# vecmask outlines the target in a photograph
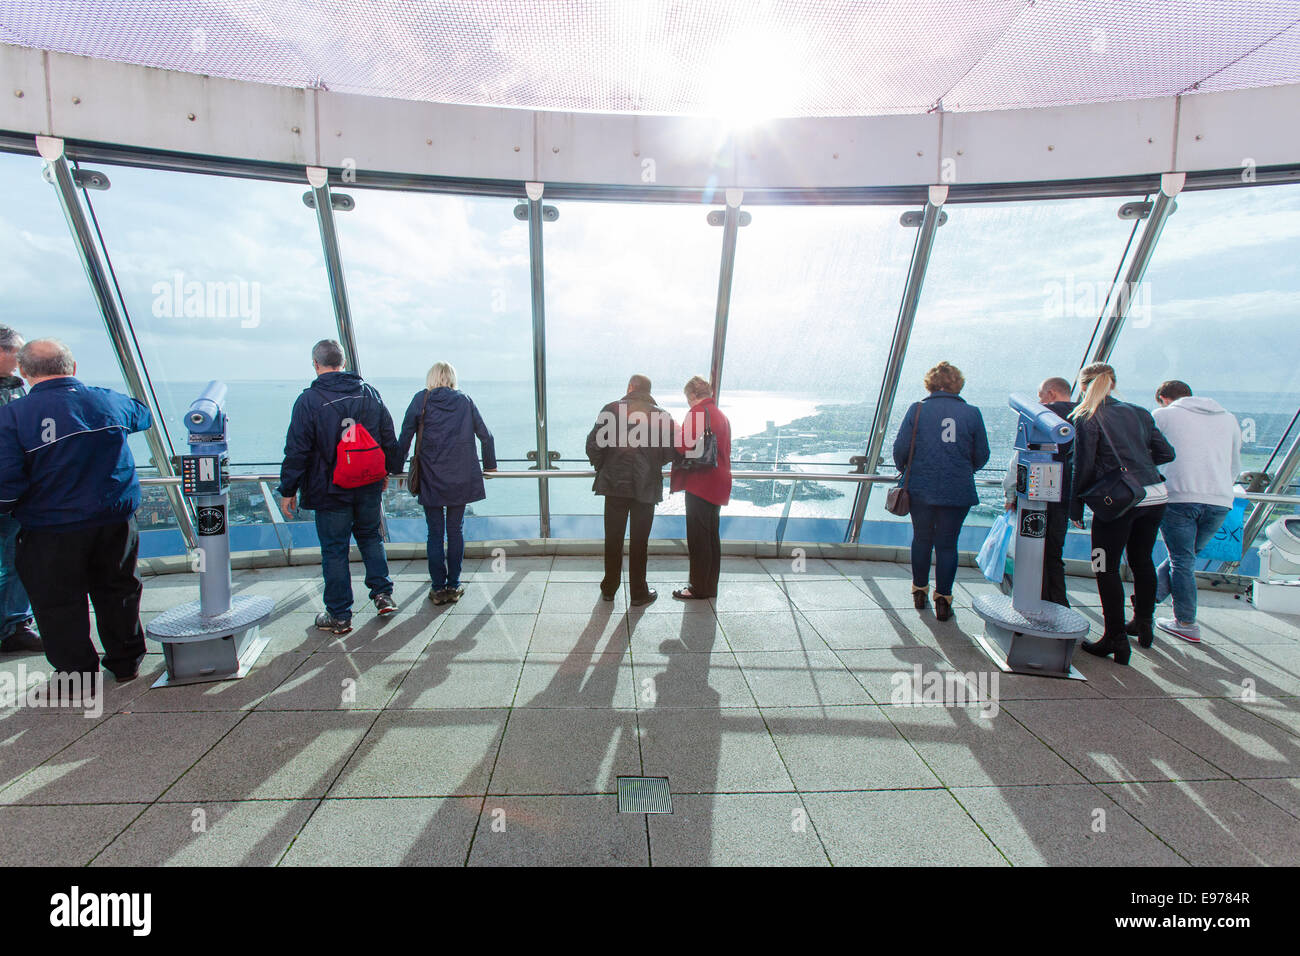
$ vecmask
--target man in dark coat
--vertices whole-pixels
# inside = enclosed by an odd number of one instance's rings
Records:
[[[105,666],[118,681],[134,680],[147,647],[138,612],[143,588],[136,568],[139,539],[134,515],[142,496],[127,436],[151,427],[151,415],[143,403],[110,390],[86,386],[75,378],[76,364],[67,346],[50,338],[27,343],[18,353],[19,366],[31,389],[27,396],[0,408],[0,513],[12,514],[21,526],[14,561],[30,598],[48,661],[58,673],[96,680],[102,663],[89,636],[88,597],[93,605]]]
[[[0,515],[0,653],[34,653],[43,649],[39,638],[33,628],[33,615],[29,599],[15,566],[16,541],[20,526],[15,519],[7,515]],[[12,328],[0,325],[0,408],[26,395],[22,379],[16,375],[18,350],[23,346],[23,338]]]
[[[603,599],[612,601],[621,581],[623,541],[630,521],[629,581],[631,606],[645,606],[657,599],[657,592],[648,588],[646,577],[648,542],[656,506],[663,498],[663,465],[674,460],[674,424],[670,415],[654,401],[648,376],[632,375],[626,396],[605,406],[585,441],[587,457],[597,472],[592,491],[604,497],[605,571],[601,586]]]
[[[1047,529],[1045,539],[1042,599],[1068,607],[1063,556],[1069,522],[1070,501],[1073,479],[1073,440],[1059,447],[1053,459],[1063,463],[1062,501],[1047,503]],[[1072,401],[1070,384],[1062,377],[1054,377],[1043,381],[1038,394],[1039,402],[1066,421],[1077,404]]]
[[[282,510],[287,518],[295,518],[297,496],[301,493],[301,507],[315,511],[315,522],[321,549],[325,611],[316,618],[316,627],[341,635],[350,632],[353,598],[349,566],[349,539],[354,537],[365,565],[367,587],[381,617],[397,612],[381,534],[382,495],[386,478],[355,488],[343,488],[333,482],[338,445],[348,427],[363,425],[383,452],[389,473],[400,472],[402,465],[392,418],[377,391],[357,374],[344,371],[343,349],[336,340],[321,340],[311,351],[317,378],[296,400],[289,425],[279,488]]]
[[[1046,503],[1047,527],[1044,544],[1042,600],[1068,607],[1063,552],[1069,525],[1070,496],[1072,492],[1073,444],[1073,440],[1058,446],[1052,460],[1062,462],[1062,501]],[[1040,386],[1038,393],[1039,402],[1066,421],[1077,403],[1070,400],[1071,383],[1060,377],[1053,377],[1045,380]],[[1018,454],[1014,452],[1003,482],[1007,511],[1017,508]]]

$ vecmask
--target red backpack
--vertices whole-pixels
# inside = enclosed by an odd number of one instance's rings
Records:
[[[362,423],[355,422],[345,426],[336,449],[336,461],[333,473],[333,483],[341,488],[353,489],[374,483],[387,477],[388,473],[385,456],[378,444]]]

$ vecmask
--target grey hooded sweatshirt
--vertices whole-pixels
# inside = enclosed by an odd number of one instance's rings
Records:
[[[1197,396],[1188,396],[1153,411],[1154,420],[1177,454],[1176,459],[1162,466],[1170,503],[1197,503],[1233,507],[1233,484],[1241,469],[1241,432],[1235,417],[1213,399]]]

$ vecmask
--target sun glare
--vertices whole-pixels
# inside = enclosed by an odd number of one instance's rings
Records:
[[[707,98],[709,112],[719,118],[731,132],[751,128],[767,120],[787,114],[795,101],[799,82],[793,66],[797,61],[789,43],[770,32],[749,31],[735,36],[718,50],[710,76]]]

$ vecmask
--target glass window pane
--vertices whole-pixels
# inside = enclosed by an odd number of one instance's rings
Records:
[[[399,428],[412,397],[423,389],[430,366],[441,360],[456,367],[459,387],[473,399],[493,437],[501,470],[526,470],[526,453],[535,446],[531,308],[527,224],[514,218],[515,199],[347,189],[356,201],[354,210],[335,213],[362,374],[379,389]],[[483,537],[474,527],[474,519],[489,516],[536,516],[539,507],[535,481],[504,479],[487,483],[487,498],[469,506],[469,535]],[[390,524],[390,534],[424,540],[424,512],[411,494],[394,488],[386,498],[386,513],[403,524]],[[525,528],[492,536],[536,536],[536,518]]]
[[[901,226],[899,207],[757,207],[752,208],[752,223],[739,231],[735,278],[725,355],[721,406],[733,422],[733,468],[747,470],[850,472],[849,456],[863,455],[917,231]],[[814,519],[826,524],[822,531],[786,529],[790,539],[841,539],[857,486],[847,482],[801,483],[738,479],[724,516],[779,518],[786,512],[798,519]],[[770,535],[771,521],[749,526]],[[745,536],[736,522],[731,536]]]
[[[91,201],[176,451],[185,450],[184,412],[211,378],[229,384],[231,462],[270,471],[279,466],[290,409],[299,392],[311,382],[310,348],[317,339],[336,335],[314,216],[300,199],[307,186],[109,166],[102,166],[113,184],[107,193],[91,193]]]
[[[88,384],[127,393],[127,389],[53,185],[42,180],[43,160],[35,157],[0,152],[0,181],[8,184],[0,204],[0,308],[6,321],[28,340],[44,337],[58,337],[70,347],[77,362],[77,377]],[[158,487],[145,486],[137,519],[142,532],[175,528],[177,524],[167,495]],[[132,435],[129,444],[143,476],[155,473],[143,434]],[[147,536],[142,547],[145,554],[158,553]]]
[[[43,161],[37,157],[0,152],[0,182],[4,183],[0,213],[0,302],[4,321],[29,340],[49,336],[60,338],[71,348],[78,364],[78,377],[88,384],[124,390],[121,373],[61,208],[55,187],[42,179]]]
[[[1300,187],[1293,184],[1183,193],[1177,199],[1177,209],[1167,222],[1112,355],[1120,393],[1125,399],[1152,408],[1156,388],[1169,378],[1185,381],[1197,395],[1213,397],[1238,417],[1243,429],[1243,469],[1262,469],[1300,403],[1300,367],[1296,363],[1297,314],[1300,309]]]
[[[938,230],[902,372],[887,439],[882,448],[881,472],[893,469],[892,444],[909,405],[926,397],[922,381],[927,370],[944,360],[960,368],[967,380],[961,397],[982,410],[992,455],[980,478],[1002,479],[1015,442],[1016,416],[1006,402],[1013,391],[1035,395],[1042,380],[1056,375],[1074,381],[1134,223],[1118,219],[1119,197],[1009,203],[948,205],[948,222]],[[1003,510],[1001,488],[980,486],[981,504],[971,511],[967,524],[987,524]],[[898,520],[884,511],[885,495],[880,487],[872,496],[868,516],[872,520]]]
[[[558,205],[559,219],[545,225],[546,323],[549,445],[562,456],[561,467],[588,469],[584,441],[602,406],[624,395],[630,375],[641,372],[651,379],[655,399],[679,421],[687,406],[682,390],[687,380],[697,374],[708,377],[712,348],[722,230],[707,223],[708,206],[570,202]],[[601,514],[603,501],[592,494],[590,479],[562,479],[549,482],[553,516]],[[665,499],[661,514],[684,514],[683,496]],[[565,535],[564,522],[553,520],[554,534]]]

